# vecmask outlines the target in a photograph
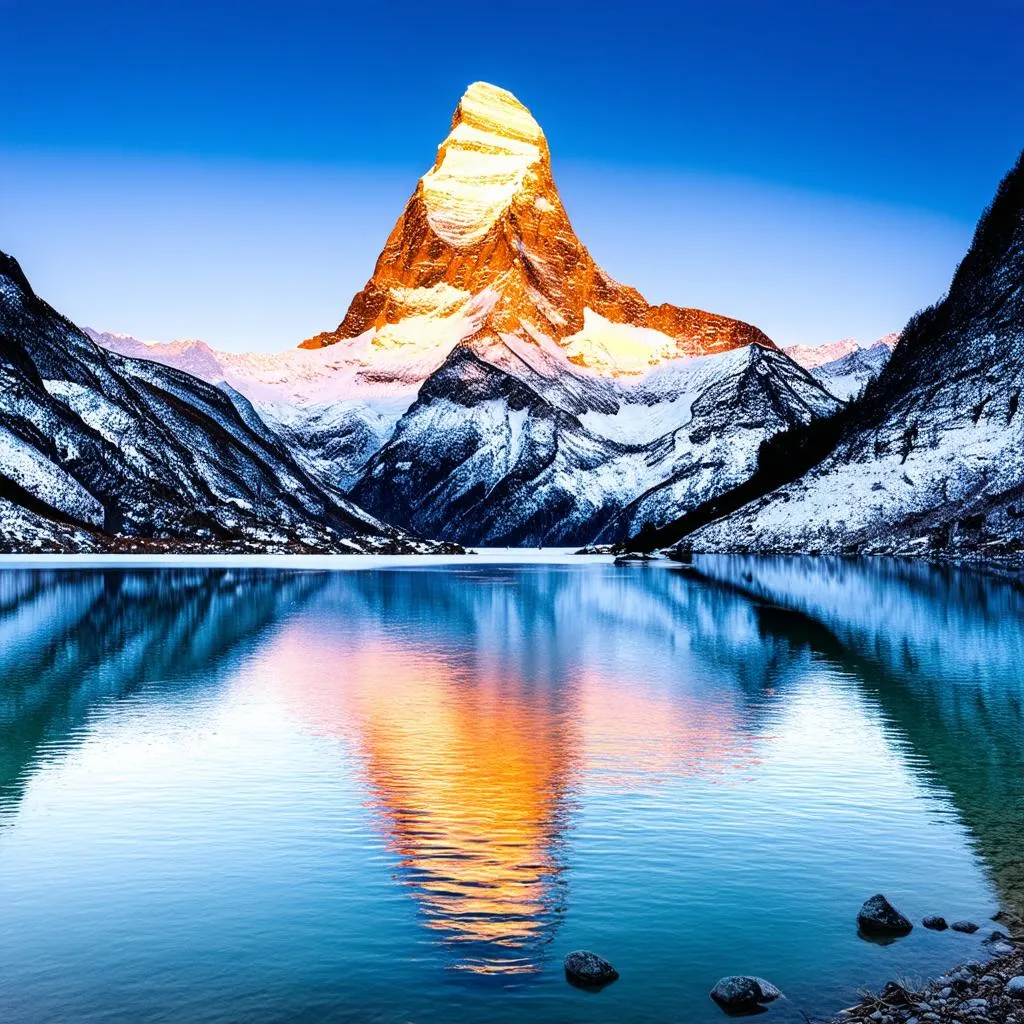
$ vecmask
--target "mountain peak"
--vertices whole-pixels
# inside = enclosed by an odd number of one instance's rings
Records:
[[[775,347],[763,333],[748,324],[695,309],[649,304],[637,290],[617,283],[596,264],[573,229],[553,179],[547,142],[531,112],[509,91],[478,81],[464,92],[432,168],[423,175],[387,241],[369,282],[353,300],[339,328],[302,342],[304,348],[319,348],[364,336],[373,364],[365,373],[376,382],[432,372],[457,344],[490,351],[524,343],[530,352],[542,348],[554,359],[600,376],[639,376],[656,366],[680,357],[721,351],[753,343]]]
[[[543,142],[543,132],[529,110],[509,91],[489,83],[478,81],[468,86],[460,100],[453,117],[451,128],[453,133],[461,123],[485,132],[492,132],[500,136],[516,138],[526,142]]]
[[[428,223],[438,237],[454,247],[470,246],[483,239],[508,208],[514,196],[523,186],[531,168],[547,160],[547,147],[542,130],[530,113],[510,92],[486,83],[478,82],[469,86],[458,104],[449,134],[439,148],[435,166],[420,179]]]

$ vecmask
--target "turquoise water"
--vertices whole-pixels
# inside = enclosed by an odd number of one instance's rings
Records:
[[[862,900],[880,890],[915,920],[930,912],[981,921],[1024,894],[1024,594],[1010,584],[966,573],[884,563],[704,558],[689,566],[616,567],[604,562],[394,568],[337,572],[223,569],[0,570],[0,1020],[10,1022],[617,1021],[723,1021],[706,994],[722,974],[759,973],[788,994],[763,1019],[794,1022],[853,1003],[858,988],[901,975],[926,976],[983,953],[982,937],[923,930],[885,947],[858,939],[853,919]],[[622,979],[596,994],[569,987],[560,969],[563,954],[584,946],[613,960]]]

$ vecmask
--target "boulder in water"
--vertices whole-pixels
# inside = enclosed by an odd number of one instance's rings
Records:
[[[953,922],[950,927],[955,931],[969,934],[979,931],[979,927],[975,922],[964,920]]]
[[[884,895],[876,894],[864,903],[857,917],[858,926],[864,934],[878,936],[897,936],[909,934],[913,927],[911,922],[894,908]]]
[[[928,915],[923,919],[922,923],[924,927],[933,930],[945,930],[949,927],[946,921],[942,916],[936,915]]]
[[[619,976],[618,971],[606,960],[589,950],[576,950],[568,954],[564,960],[564,970],[569,981],[583,987],[600,987],[616,980]]]
[[[761,978],[750,976],[729,976],[719,980],[710,993],[712,1000],[728,1014],[747,1014],[761,1011],[764,1005],[780,997],[782,993],[775,985]]]

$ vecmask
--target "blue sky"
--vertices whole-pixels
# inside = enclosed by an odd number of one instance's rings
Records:
[[[750,318],[783,343],[881,335],[942,292],[983,208],[1024,142],[1024,14],[1019,3],[731,3],[602,5],[554,2],[410,4],[242,3],[78,3],[0,0],[1,84],[7,98],[0,126],[0,247],[18,256],[41,293],[79,322],[151,338],[198,336],[229,348],[282,348],[337,322],[366,276],[417,178],[429,165],[462,89],[479,78],[510,88],[531,108],[548,135],[560,190],[580,236],[608,271],[653,298]]]

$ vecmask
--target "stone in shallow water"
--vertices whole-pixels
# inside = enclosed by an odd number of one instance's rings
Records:
[[[567,978],[575,984],[586,987],[599,987],[616,980],[619,976],[618,971],[606,960],[589,950],[578,950],[568,953],[564,960],[564,968]]]
[[[970,934],[978,931],[979,927],[976,923],[965,920],[961,920],[952,923],[950,927],[955,931]]]
[[[927,928],[933,930],[944,930],[948,928],[946,920],[942,916],[936,915],[928,915],[923,919],[922,924]]]
[[[763,1004],[773,1001],[782,995],[781,991],[773,984],[761,978],[748,976],[729,976],[719,980],[711,992],[711,997],[720,1008],[731,1014],[744,1014],[758,1012],[763,1009]]]
[[[864,934],[896,936],[908,934],[913,928],[912,923],[892,906],[883,894],[876,894],[864,903],[857,917],[858,926]]]

